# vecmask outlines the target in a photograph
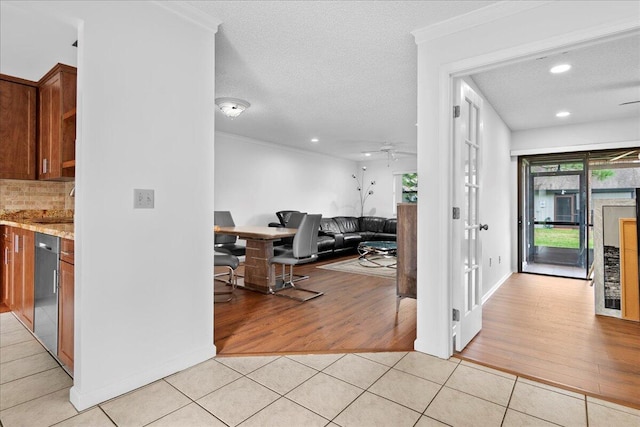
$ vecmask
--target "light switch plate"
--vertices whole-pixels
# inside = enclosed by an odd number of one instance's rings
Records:
[[[154,209],[154,189],[134,189],[134,209]]]

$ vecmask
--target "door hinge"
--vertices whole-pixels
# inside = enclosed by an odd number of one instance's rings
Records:
[[[452,320],[455,321],[460,321],[460,312],[459,310],[454,308],[452,311]]]
[[[460,208],[458,207],[453,207],[452,213],[452,217],[454,220],[459,219],[460,219]]]
[[[459,118],[460,116],[460,107],[459,105],[455,105],[454,107],[453,105],[453,118]]]

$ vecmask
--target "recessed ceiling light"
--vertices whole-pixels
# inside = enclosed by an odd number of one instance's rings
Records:
[[[560,64],[551,68],[550,71],[553,74],[558,74],[563,73],[571,69],[571,65],[567,64]]]
[[[311,142],[315,143],[319,142],[319,139],[317,138],[313,138],[312,137]]]
[[[556,116],[557,117],[561,118],[570,116],[571,113],[567,111],[561,111],[557,113]]]
[[[363,154],[367,157],[370,157],[372,154],[369,152],[367,152]]]

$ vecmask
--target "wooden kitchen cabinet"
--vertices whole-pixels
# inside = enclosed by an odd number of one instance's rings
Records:
[[[11,227],[5,226],[1,226],[0,234],[1,252],[2,255],[1,274],[0,278],[1,282],[0,292],[2,292],[1,296],[1,300],[10,310],[13,305],[13,282],[12,280],[13,248],[11,232]]]
[[[58,359],[73,372],[74,358],[74,240],[62,239],[61,243],[60,264],[60,273],[58,301]]]
[[[34,277],[35,257],[34,240],[35,236],[33,231],[20,229],[15,227],[4,227],[8,230],[9,246],[4,247],[4,236],[3,239],[3,250],[6,250],[6,264],[3,264],[3,292],[6,279],[6,288],[7,294],[5,298],[5,304],[14,312],[27,328],[33,331],[34,313]]]
[[[75,175],[76,108],[76,68],[62,64],[58,64],[39,81],[39,129],[38,152],[38,179],[45,180],[72,180]]]
[[[5,75],[0,74],[0,179],[13,179],[32,180],[36,179],[36,135],[37,121],[36,117],[37,111],[37,83]]]

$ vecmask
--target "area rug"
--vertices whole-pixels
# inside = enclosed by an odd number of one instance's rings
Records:
[[[317,268],[346,272],[349,273],[383,277],[396,279],[396,269],[388,267],[366,267],[361,265],[357,258],[318,266]],[[393,264],[397,261],[394,259],[379,259],[375,261],[385,265]]]

